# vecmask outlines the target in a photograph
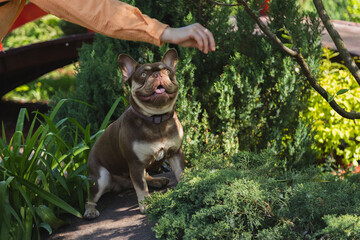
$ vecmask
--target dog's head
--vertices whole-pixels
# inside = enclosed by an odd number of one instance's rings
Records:
[[[120,54],[118,58],[119,67],[122,73],[124,82],[128,82],[131,87],[131,94],[130,98],[131,104],[135,104],[138,109],[148,116],[169,113],[173,110],[178,93],[179,86],[176,80],[176,67],[178,60],[178,56],[175,49],[170,49],[165,54],[161,62],[141,64],[138,63],[128,55],[124,54]]]

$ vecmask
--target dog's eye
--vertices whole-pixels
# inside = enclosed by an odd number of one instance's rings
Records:
[[[145,78],[147,75],[144,71],[141,75],[142,78]]]
[[[170,70],[166,69],[166,72],[169,76],[171,72],[170,71]]]

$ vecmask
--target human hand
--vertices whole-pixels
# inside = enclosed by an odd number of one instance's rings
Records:
[[[215,41],[213,36],[211,32],[200,24],[196,23],[194,24],[179,28],[172,28],[170,27],[165,29],[161,37],[161,41],[169,43],[177,44],[183,47],[194,47],[198,49],[206,54],[210,51],[215,51]]]

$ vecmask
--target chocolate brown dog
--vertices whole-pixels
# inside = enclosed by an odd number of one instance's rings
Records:
[[[178,182],[184,168],[184,158],[182,150],[183,130],[175,112],[175,104],[179,89],[175,74],[178,57],[176,50],[170,49],[163,57],[162,61],[150,64],[139,64],[129,56],[121,53],[118,58],[119,65],[124,81],[129,83],[131,87],[130,106],[116,121],[110,124],[94,145],[89,155],[88,161],[89,177],[95,182],[90,191],[90,197],[86,206],[84,217],[90,219],[98,217],[100,212],[95,208],[97,202],[103,193],[110,190],[120,191],[127,188],[134,187],[138,198],[140,212],[145,213],[145,207],[140,202],[149,195],[148,185],[160,188],[168,184],[169,180],[163,177],[152,177],[147,173],[146,169],[156,162],[166,160],[167,158]]]

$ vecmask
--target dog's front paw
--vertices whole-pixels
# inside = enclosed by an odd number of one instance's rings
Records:
[[[96,204],[94,203],[89,203],[85,205],[85,209],[84,218],[89,219],[89,220],[92,219],[96,218],[100,215],[99,211],[95,208],[96,206]]]
[[[146,206],[140,203],[139,202],[139,207],[140,213],[145,214],[146,212]]]

